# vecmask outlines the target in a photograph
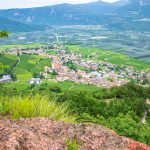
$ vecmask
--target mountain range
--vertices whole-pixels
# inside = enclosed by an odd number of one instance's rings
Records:
[[[13,32],[23,32],[38,31],[43,31],[48,29],[52,29],[51,28],[50,26],[40,25],[27,24],[23,23],[17,21],[4,18],[0,18],[1,23],[0,24],[0,30],[8,31]]]
[[[0,29],[4,29],[6,30],[8,29],[16,32],[16,31],[20,29],[20,30],[25,31],[34,28],[34,30],[42,30],[47,29],[48,26],[57,25],[102,25],[108,28],[113,29],[143,31],[150,31],[150,1],[148,0],[120,0],[120,1],[113,3],[108,3],[100,1],[88,3],[86,4],[78,4],[74,5],[70,4],[62,4],[51,6],[40,7],[32,8],[20,9],[16,9],[0,10],[0,16],[1,18],[5,18],[5,23],[0,24]],[[11,20],[14,27],[15,28],[11,28],[8,26],[11,26]],[[18,26],[17,24],[15,25],[16,22],[18,22]],[[7,22],[6,20],[8,20],[8,24]],[[20,27],[23,26],[22,28]]]

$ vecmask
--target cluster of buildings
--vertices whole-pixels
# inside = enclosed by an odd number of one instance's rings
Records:
[[[50,79],[51,73],[54,72],[57,74],[53,80],[58,81],[63,81],[67,80],[76,82],[77,83],[90,84],[98,86],[102,86],[108,88],[110,88],[114,86],[120,86],[125,84],[131,81],[131,80],[135,80],[138,84],[139,82],[141,85],[146,78],[146,81],[150,83],[150,73],[146,73],[142,71],[137,71],[131,66],[122,66],[116,65],[109,63],[106,61],[97,62],[93,60],[87,60],[80,54],[70,52],[66,50],[62,50],[56,49],[54,50],[57,51],[57,55],[54,55],[46,53],[46,49],[49,49],[46,47],[42,47],[44,48],[32,49],[28,49],[30,50],[23,49],[19,50],[20,55],[21,54],[36,54],[42,56],[44,56],[52,60],[51,64],[51,68],[50,66],[45,66],[45,68],[43,72],[41,72],[41,75],[46,79]],[[29,84],[40,84],[41,80],[38,78],[32,78],[29,82]],[[66,65],[69,61],[70,62],[76,66],[76,69],[71,69]],[[15,52],[17,54],[19,54],[17,50],[11,52]],[[1,82],[6,79],[1,79],[0,82]]]
[[[127,66],[119,67],[121,66],[116,65],[106,62],[98,62],[91,60],[84,60],[81,54],[69,53],[67,51],[63,50],[62,51],[58,51],[58,55],[56,56],[49,56],[52,60],[52,68],[48,68],[50,69],[46,71],[46,73],[54,71],[57,72],[56,81],[63,81],[68,80],[73,81],[77,83],[92,84],[98,86],[102,86],[108,88],[115,86],[120,86],[129,82],[132,80],[137,80],[141,84],[143,79],[144,81],[145,72],[139,71],[135,71],[133,67]],[[65,64],[70,61],[79,68],[83,68],[81,69],[75,69],[77,70],[69,69]]]

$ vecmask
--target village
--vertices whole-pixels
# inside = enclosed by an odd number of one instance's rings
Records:
[[[89,59],[85,59],[83,55],[74,52],[74,53],[69,51],[63,47],[56,48],[45,46],[42,47],[34,49],[21,49],[15,48],[11,49],[6,53],[9,53],[17,55],[27,54],[32,55],[34,54],[46,57],[50,59],[51,59],[51,65],[47,66],[45,66],[43,72],[40,73],[45,80],[51,81],[51,80],[56,82],[63,81],[74,81],[75,83],[88,84],[105,87],[106,88],[110,88],[116,86],[120,86],[125,84],[131,81],[134,81],[139,84],[143,84],[146,81],[147,86],[150,82],[150,73],[147,73],[143,71],[139,71],[135,70],[133,66],[121,66],[114,64],[112,64],[106,61],[102,61],[96,62],[95,60]],[[39,84],[41,83],[41,79],[39,78],[32,78],[29,82],[29,84]],[[50,54],[46,52],[50,49],[56,52],[56,54]],[[0,79],[0,81],[4,82],[5,80],[4,78]],[[10,78],[9,76],[9,80],[10,82]]]

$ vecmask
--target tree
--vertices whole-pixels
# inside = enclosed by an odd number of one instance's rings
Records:
[[[5,31],[0,31],[0,38],[7,38],[10,33]]]

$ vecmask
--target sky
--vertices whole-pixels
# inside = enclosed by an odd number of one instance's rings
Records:
[[[34,7],[45,6],[59,4],[64,3],[77,4],[82,3],[86,3],[94,1],[97,1],[95,0],[0,0],[0,9],[16,8],[25,8]],[[119,0],[104,0],[102,1],[109,2],[114,2]]]

